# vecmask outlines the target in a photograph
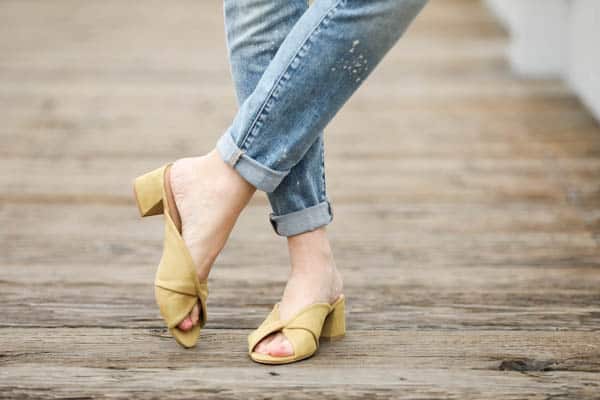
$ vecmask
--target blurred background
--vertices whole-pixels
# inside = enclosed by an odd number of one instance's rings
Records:
[[[326,135],[327,183],[335,217],[329,230],[349,301],[347,339],[332,346],[323,345],[317,358],[281,369],[255,366],[246,357],[245,339],[280,296],[289,271],[285,240],[275,236],[268,221],[269,206],[264,195],[258,194],[245,211],[211,274],[208,325],[197,348],[184,353],[167,335],[154,302],[152,281],[161,252],[162,219],[138,220],[130,183],[135,176],[181,157],[208,152],[236,114],[236,105],[224,40],[221,1],[165,1],[0,0],[0,398],[37,397],[198,397],[243,398],[320,396],[338,398],[515,398],[530,397],[596,398],[600,365],[600,165],[599,2],[591,0],[432,0],[401,41],[328,127]]]
[[[524,76],[537,77],[552,77],[565,80],[572,90],[577,94],[596,116],[600,119],[600,52],[597,48],[597,39],[600,34],[600,3],[593,0],[485,0],[485,4],[498,18],[509,34],[510,42],[507,53],[511,65],[514,71]]]

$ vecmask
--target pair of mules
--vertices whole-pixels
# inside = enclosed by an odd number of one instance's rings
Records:
[[[139,211],[142,217],[163,214],[165,222],[164,243],[163,253],[155,276],[155,296],[162,316],[170,332],[179,344],[187,348],[192,347],[197,343],[201,329],[205,325],[207,318],[206,302],[208,295],[207,281],[198,281],[193,260],[181,235],[180,222],[168,179],[171,164],[169,164],[137,178],[134,183],[134,192]],[[320,339],[333,339],[341,337],[345,334],[345,299],[341,295],[334,304],[322,303],[313,304],[301,310],[292,318],[285,322],[280,319],[277,303],[271,312],[260,326],[248,336],[248,350],[250,358],[256,362],[270,364],[285,364],[305,359],[312,356],[317,351]],[[282,332],[292,345],[293,355],[282,357],[275,357],[255,352],[256,345],[266,337],[277,332]],[[176,327],[191,311],[197,302],[199,306],[199,322],[186,332]]]

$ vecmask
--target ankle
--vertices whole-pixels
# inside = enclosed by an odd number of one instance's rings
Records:
[[[292,270],[292,274],[311,273],[329,273],[336,270],[335,263],[332,250],[324,227],[316,230],[293,236],[288,238],[288,248]]]
[[[322,253],[320,254],[313,254],[309,257],[302,257],[302,261],[293,260],[291,264],[290,277],[303,276],[329,276],[339,273],[334,259],[332,253]]]
[[[343,281],[341,275],[333,263],[324,267],[318,266],[311,269],[293,270],[291,271],[282,300],[282,315],[289,317],[301,307],[317,302],[326,302],[332,304],[343,292]]]
[[[324,227],[317,230],[288,238],[288,246],[291,262],[291,266],[290,281],[294,281],[294,286],[299,285],[310,292],[320,293],[324,300],[326,297],[331,302],[342,294],[343,286],[342,276],[338,270],[335,262],[329,241]],[[307,284],[310,289],[306,288]]]
[[[224,192],[223,194],[230,196],[245,196],[252,195],[257,189],[240,176],[235,169],[223,161],[220,155],[216,149],[214,149],[205,156],[210,165],[210,169],[213,175],[213,181],[216,189]]]

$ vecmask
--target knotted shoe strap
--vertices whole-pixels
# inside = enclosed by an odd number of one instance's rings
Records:
[[[314,354],[318,348],[322,328],[325,320],[332,309],[331,305],[324,303],[318,303],[306,307],[300,311],[292,318],[288,322],[284,323],[280,320],[279,311],[279,305],[277,304],[259,328],[249,335],[248,342],[250,356],[254,361],[273,364],[286,363],[307,358]],[[254,352],[256,345],[268,336],[279,331],[283,333],[292,345],[294,355],[285,357],[275,357]]]
[[[206,301],[208,294],[207,283],[198,281],[193,261],[185,243],[170,216],[165,212],[165,230],[163,254],[155,278],[155,296],[161,314],[171,333],[180,344],[185,347],[191,347],[195,345],[200,333],[200,329],[205,325],[207,316]],[[175,327],[190,313],[198,301],[200,308],[199,323],[188,331],[179,330]]]
[[[267,317],[258,328],[251,333],[248,337],[249,352],[252,353],[257,344],[265,338],[271,334],[280,331],[285,325],[280,321],[279,317],[279,313],[278,304],[276,304],[270,313]]]

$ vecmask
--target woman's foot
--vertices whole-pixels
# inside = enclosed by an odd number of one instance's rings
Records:
[[[342,293],[343,284],[341,276],[335,264],[325,228],[321,228],[313,231],[287,238],[292,270],[279,306],[280,317],[282,321],[288,320],[304,307],[316,303],[334,303]],[[280,331],[267,337],[257,344],[254,351],[276,357],[290,356],[294,353],[292,345]]]
[[[180,220],[182,236],[196,267],[198,279],[202,281],[207,279],[214,261],[222,249],[239,215],[256,190],[221,159],[217,151],[213,150],[205,156],[181,159],[175,162],[170,169],[168,178],[176,209],[172,207],[169,211],[177,225]],[[199,320],[199,308],[197,303],[190,314],[178,324],[179,329],[186,331],[192,328]]]

